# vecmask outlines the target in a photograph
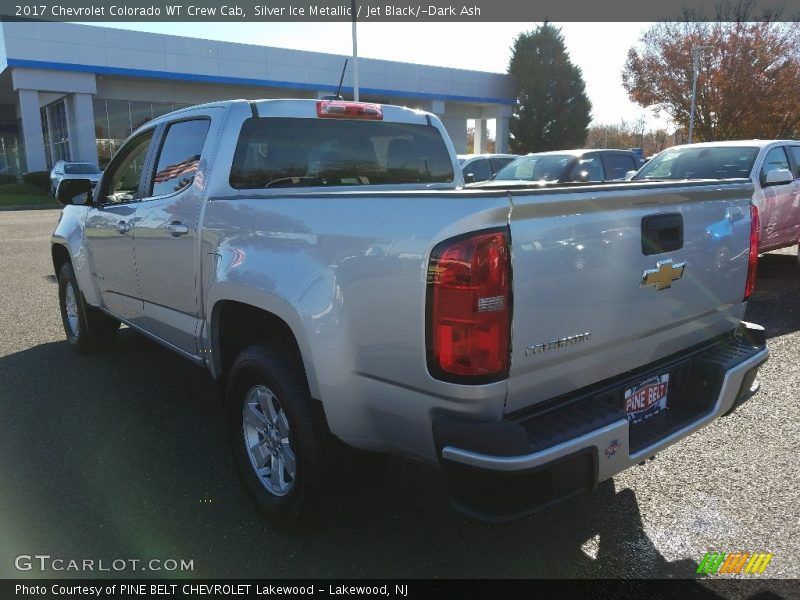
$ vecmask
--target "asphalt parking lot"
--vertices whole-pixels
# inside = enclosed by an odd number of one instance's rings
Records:
[[[238,485],[226,445],[221,408],[207,374],[130,330],[122,330],[111,353],[80,358],[66,346],[60,320],[48,243],[58,211],[0,212],[0,555],[0,577],[42,576],[37,569],[24,573],[14,569],[14,557],[22,553],[81,559],[193,559],[192,577],[524,577],[692,577],[705,551],[774,553],[764,577],[800,578],[800,477],[797,464],[800,445],[800,275],[795,248],[760,258],[758,288],[749,308],[748,319],[766,326],[772,355],[761,371],[761,391],[733,415],[716,422],[641,467],[634,467],[594,493],[525,520],[503,525],[487,525],[464,518],[447,507],[436,471],[408,461],[391,458],[385,471],[356,489],[336,491],[336,505],[326,529],[297,535],[275,532],[261,520]],[[91,574],[47,572],[47,576],[86,576]]]

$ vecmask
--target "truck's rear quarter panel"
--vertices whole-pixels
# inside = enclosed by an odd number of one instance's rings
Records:
[[[215,273],[209,278],[209,311],[217,298],[240,298],[282,317],[295,330],[307,369],[312,394],[323,402],[329,425],[336,435],[357,446],[386,450],[392,449],[434,460],[435,456],[431,434],[431,415],[440,410],[456,409],[475,418],[494,420],[501,418],[506,396],[506,381],[484,386],[456,386],[433,379],[427,372],[425,329],[426,274],[431,248],[441,240],[476,230],[508,225],[509,199],[505,192],[369,192],[350,190],[336,193],[309,192],[292,194],[248,195],[211,200],[205,209],[204,230],[209,252],[218,254]]]

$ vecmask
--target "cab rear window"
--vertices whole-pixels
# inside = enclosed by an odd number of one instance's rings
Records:
[[[262,117],[249,119],[243,124],[235,152],[230,175],[230,185],[237,189],[256,189],[288,187],[375,185],[452,182],[454,177],[450,155],[438,130],[432,126],[371,121]]]

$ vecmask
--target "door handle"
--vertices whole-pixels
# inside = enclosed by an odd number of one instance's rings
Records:
[[[119,233],[121,234],[125,234],[129,232],[130,230],[130,225],[124,221],[121,221],[114,225],[114,229]]]
[[[189,227],[181,222],[176,221],[169,224],[167,228],[170,232],[172,236],[177,237],[187,234],[189,231]]]
[[[641,226],[642,252],[644,256],[669,252],[681,249],[684,241],[683,230],[683,219],[681,213],[661,214],[649,215],[642,218]]]

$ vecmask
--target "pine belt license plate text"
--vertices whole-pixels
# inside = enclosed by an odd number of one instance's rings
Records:
[[[633,387],[626,389],[624,393],[624,407],[628,420],[631,425],[640,423],[654,416],[667,408],[667,401],[669,373],[661,375],[653,376]]]

